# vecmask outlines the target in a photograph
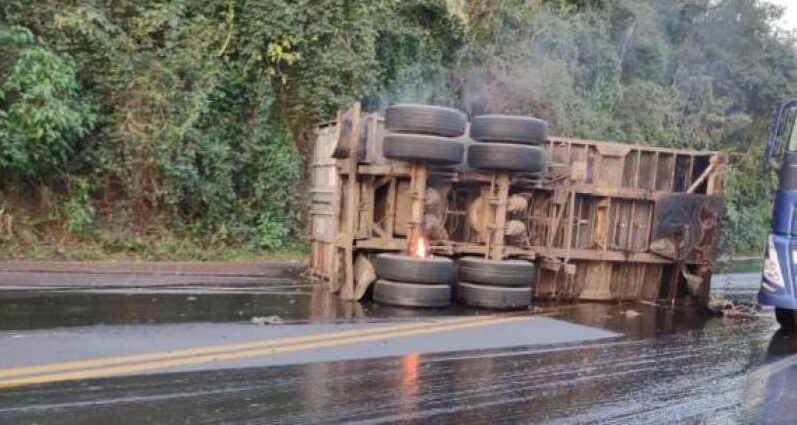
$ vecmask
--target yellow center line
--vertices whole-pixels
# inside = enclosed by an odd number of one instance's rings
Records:
[[[269,340],[206,346],[195,348],[145,353],[123,356],[118,356],[95,358],[16,368],[0,369],[0,379],[40,373],[55,372],[74,369],[93,368],[148,361],[219,353],[238,350],[246,350],[273,347],[282,345],[342,338],[351,336],[366,335],[377,333],[381,334],[392,331],[427,327],[431,325],[490,320],[500,316],[476,316],[471,317],[433,321],[406,323],[388,326],[379,326],[372,329],[359,329],[338,332],[306,335]]]
[[[54,372],[73,371],[83,369],[96,369],[115,366],[129,366],[133,363],[164,361],[170,359],[181,359],[187,357],[218,355],[236,351],[263,350],[270,350],[284,346],[299,344],[316,344],[324,342],[332,342],[352,337],[356,338],[372,336],[385,337],[394,332],[410,331],[418,329],[428,331],[437,327],[458,324],[487,322],[501,318],[501,316],[477,316],[457,319],[447,319],[436,322],[426,322],[379,327],[372,329],[362,329],[325,334],[318,334],[267,341],[259,341],[246,343],[228,344],[154,353],[147,353],[125,356],[99,358],[34,366],[0,370],[0,378],[24,377],[29,375]]]
[[[204,363],[235,360],[239,359],[279,354],[291,352],[372,341],[447,331],[464,329],[480,326],[494,325],[531,319],[531,317],[497,317],[453,323],[444,323],[428,324],[419,328],[398,329],[388,332],[383,332],[355,335],[348,337],[314,341],[307,341],[276,345],[271,347],[219,353],[180,358],[164,359],[143,363],[94,368],[82,370],[75,370],[58,373],[21,377],[14,379],[0,380],[0,389],[6,389],[25,385],[101,377],[185,366]]]

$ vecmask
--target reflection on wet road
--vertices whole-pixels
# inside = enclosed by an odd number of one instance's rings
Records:
[[[586,338],[568,342],[529,342],[521,346],[425,352],[406,351],[399,355],[272,366],[241,365],[233,369],[200,370],[64,382],[28,386],[0,392],[0,423],[140,424],[225,423],[515,423],[519,422],[588,423],[794,423],[797,419],[797,337],[779,332],[771,318],[745,322],[707,316],[686,310],[639,305],[580,304],[539,308],[556,319],[621,335],[594,339]],[[200,326],[195,322],[215,322],[233,337],[236,323],[246,330],[256,325],[245,324],[252,315],[281,315],[289,324],[282,327],[348,323],[388,324],[425,317],[476,315],[482,312],[470,310],[412,311],[338,302],[315,287],[301,287],[297,295],[277,294],[112,294],[106,293],[0,294],[0,323],[3,329],[23,336],[65,325],[86,325],[134,323],[133,328],[150,329],[157,340],[159,326]],[[39,302],[50,307],[40,318]],[[473,339],[485,339],[477,331]]]

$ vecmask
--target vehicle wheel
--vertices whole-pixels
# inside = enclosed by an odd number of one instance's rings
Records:
[[[541,147],[520,145],[491,143],[487,144],[475,143],[468,147],[467,159],[469,166],[476,169],[510,171],[518,172],[537,173],[545,170],[546,162],[546,157],[545,152]]]
[[[377,276],[381,279],[394,281],[427,284],[449,284],[455,280],[455,268],[452,260],[444,257],[434,257],[426,258],[414,257],[401,254],[383,253],[376,256],[375,267]]]
[[[464,134],[466,126],[466,115],[457,110],[439,106],[411,104],[400,104],[388,107],[385,114],[385,126],[387,130],[400,133],[415,133],[436,135],[450,137],[457,137]]]
[[[464,257],[458,261],[459,279],[473,283],[496,286],[530,287],[533,281],[535,270],[534,264],[530,262],[521,260],[491,260],[475,257]]]
[[[488,115],[474,117],[471,121],[470,136],[475,140],[482,142],[497,142],[527,144],[536,145],[543,144],[547,139],[547,122],[535,118],[523,116]]]
[[[374,285],[373,300],[378,303],[397,306],[416,307],[448,307],[451,303],[451,285],[428,285],[400,282],[385,280],[377,280]]]
[[[797,322],[795,319],[795,311],[787,309],[777,308],[775,310],[775,315],[778,322],[782,329],[787,330],[793,330],[797,328]]]
[[[464,154],[464,145],[461,140],[442,137],[413,134],[403,134],[395,133],[386,135],[383,140],[383,153],[386,158],[403,161],[411,161],[451,165],[461,164]]]
[[[527,308],[531,303],[531,289],[528,287],[505,287],[481,285],[465,282],[458,282],[456,289],[456,299],[464,305],[490,309],[497,309],[506,310]]]

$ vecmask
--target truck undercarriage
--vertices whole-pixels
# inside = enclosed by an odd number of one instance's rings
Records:
[[[494,172],[470,168],[467,161],[453,165],[422,164],[388,159],[383,154],[386,133],[383,116],[365,113],[356,105],[318,127],[311,170],[313,183],[311,211],[312,274],[329,282],[329,287],[346,299],[361,299],[375,278],[372,261],[379,252],[415,252],[421,242],[431,255],[451,257],[477,256],[493,260],[522,259],[536,263],[533,290],[535,299],[562,300],[668,300],[685,299],[705,303],[710,285],[710,264],[715,256],[723,204],[721,198],[726,157],[716,152],[681,150],[549,136],[540,146],[548,161],[542,173]],[[474,141],[462,138],[467,149]]]

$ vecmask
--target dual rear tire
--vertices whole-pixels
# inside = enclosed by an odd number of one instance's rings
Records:
[[[451,259],[443,257],[422,258],[390,253],[378,254],[375,260],[376,273],[379,278],[374,285],[374,301],[381,304],[409,307],[448,307],[451,303],[452,295],[452,288],[451,284],[455,279],[456,273],[454,263]]]
[[[505,287],[489,285],[477,284],[466,282],[459,282],[456,287],[456,298],[458,302],[468,306],[487,309],[500,310],[515,310],[528,308],[532,300],[531,287]]]
[[[404,282],[398,282],[381,279],[375,282],[373,297],[374,301],[380,304],[407,307],[436,308],[448,307],[451,303],[452,295],[452,289],[451,285],[445,284],[430,285]]]
[[[457,138],[464,134],[467,122],[464,114],[454,109],[429,105],[403,104],[390,106],[387,110],[385,116],[385,127],[390,133],[383,138],[383,154],[386,158],[401,161],[443,165],[456,165],[462,162],[465,150],[463,140]]]
[[[535,272],[534,264],[527,261],[517,260],[491,260],[475,257],[465,257],[459,260],[459,274],[460,282],[456,285],[455,298],[462,304],[474,307],[498,310],[505,310],[526,309],[532,302],[532,285]]]
[[[388,108],[385,115],[385,127],[390,133],[383,138],[383,153],[386,158],[401,161],[443,165],[455,165],[461,163],[465,155],[465,143],[460,137],[465,132],[467,121],[463,113],[454,109],[430,105],[400,104]],[[547,122],[532,117],[495,115],[485,115],[472,118],[470,136],[479,143],[468,145],[467,162],[471,168],[481,170],[539,173],[546,169],[546,152],[539,146],[547,140]]]
[[[520,145],[493,143],[474,143],[468,147],[467,159],[468,165],[472,168],[482,170],[505,171],[527,173],[539,173],[545,170],[546,164],[546,157],[545,152],[541,147],[535,146]]]
[[[407,307],[448,307],[451,303],[452,297],[464,305],[481,308],[500,310],[522,309],[528,307],[532,300],[532,283],[535,271],[534,264],[526,261],[516,260],[497,261],[474,257],[465,257],[459,260],[458,271],[451,259],[443,257],[423,258],[391,253],[384,253],[376,256],[375,267],[378,278],[374,285],[373,299],[375,303]],[[454,288],[451,284],[458,280]]]
[[[546,166],[546,155],[544,150],[539,146],[547,140],[547,122],[532,117],[496,115],[475,116],[471,121],[470,137],[479,142],[468,146],[467,157],[468,165],[472,168],[482,170],[515,172],[536,174],[544,171]]]
[[[547,139],[547,122],[536,118],[524,116],[494,115],[483,115],[474,117],[471,121],[470,135],[474,140],[487,143],[509,143],[525,145],[542,145]]]

